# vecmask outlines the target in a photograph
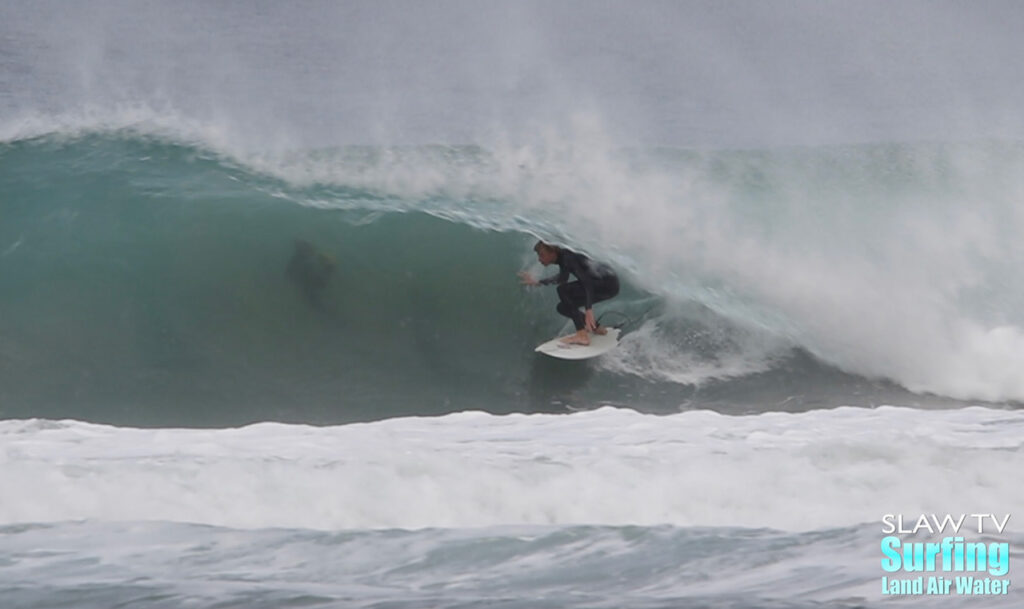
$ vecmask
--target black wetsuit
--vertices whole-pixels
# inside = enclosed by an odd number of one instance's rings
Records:
[[[558,284],[558,293],[560,300],[556,310],[562,315],[572,319],[577,331],[585,328],[585,313],[579,309],[591,309],[594,303],[610,299],[619,293],[619,281],[614,271],[607,265],[590,260],[587,256],[565,249],[560,249],[556,261],[559,267],[558,275],[538,281],[542,285]],[[576,277],[576,281],[568,282],[570,273]]]

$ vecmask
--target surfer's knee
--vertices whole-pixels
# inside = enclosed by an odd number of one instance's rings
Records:
[[[620,290],[620,284],[616,276],[610,276],[606,281],[604,290],[606,294],[605,299],[609,299],[614,297],[618,295]]]

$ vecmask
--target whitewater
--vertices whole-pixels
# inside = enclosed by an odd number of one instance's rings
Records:
[[[928,595],[886,595],[882,569],[883,516],[1010,514],[1006,531],[965,532],[968,540],[1010,544],[1007,594],[938,598],[948,607],[1016,607],[1024,458],[1024,244],[1023,74],[1006,57],[1020,55],[1024,10],[996,1],[970,10],[954,3],[762,4],[679,3],[349,4],[314,2],[287,9],[270,4],[99,3],[88,9],[45,2],[0,5],[0,490],[0,596],[5,607],[821,607],[936,606]],[[591,362],[563,362],[536,355],[533,346],[569,329],[553,291],[519,286],[517,271],[547,276],[531,251],[538,238],[560,243],[614,266],[624,289],[595,312],[625,331],[617,349]],[[921,531],[903,540],[938,543]]]

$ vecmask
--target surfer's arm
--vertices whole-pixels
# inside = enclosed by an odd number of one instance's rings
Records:
[[[564,266],[560,265],[558,274],[553,276],[541,279],[537,281],[537,285],[545,285],[562,284],[566,282],[570,273],[569,269]]]
[[[538,280],[533,277],[531,273],[525,271],[517,273],[523,285],[531,286],[542,285],[549,285],[562,282],[562,274]]]

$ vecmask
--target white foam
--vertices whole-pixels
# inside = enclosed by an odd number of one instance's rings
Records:
[[[826,149],[803,158],[798,151],[770,151],[758,154],[710,154],[658,167],[656,160],[631,165],[601,136],[602,126],[584,121],[561,142],[548,141],[535,189],[525,191],[519,200],[526,216],[552,217],[566,239],[630,272],[632,281],[673,301],[696,301],[740,324],[764,329],[849,372],[869,377],[890,379],[910,389],[968,400],[1024,400],[1024,316],[1024,291],[1015,271],[1024,261],[1018,236],[1024,228],[1024,214],[1018,212],[1024,156],[1010,147],[969,146]],[[757,361],[757,352],[741,359]]]
[[[701,410],[662,417],[609,408],[570,415],[493,415],[471,412],[436,418],[410,418],[326,428],[268,423],[228,430],[128,429],[72,422],[8,421],[0,423],[0,523],[63,521],[68,519],[182,521],[234,527],[380,528],[466,527],[512,524],[575,524],[775,527],[794,531],[877,521],[883,514],[981,511],[1012,512],[1024,503],[1024,487],[1017,483],[1024,463],[1024,413],[976,408],[947,412],[886,407],[871,410],[847,408],[798,414],[775,413],[734,417]]]
[[[620,346],[596,362],[605,370],[632,375],[655,381],[666,381],[687,385],[699,385],[710,380],[735,378],[768,370],[778,357],[789,352],[790,345],[766,333],[748,333],[739,328],[713,328],[716,332],[729,335],[711,340],[703,336],[685,335],[662,330],[661,319],[648,322],[623,337]],[[696,350],[701,347],[714,352],[702,357]],[[701,315],[710,324],[721,324],[722,320],[711,320]]]

